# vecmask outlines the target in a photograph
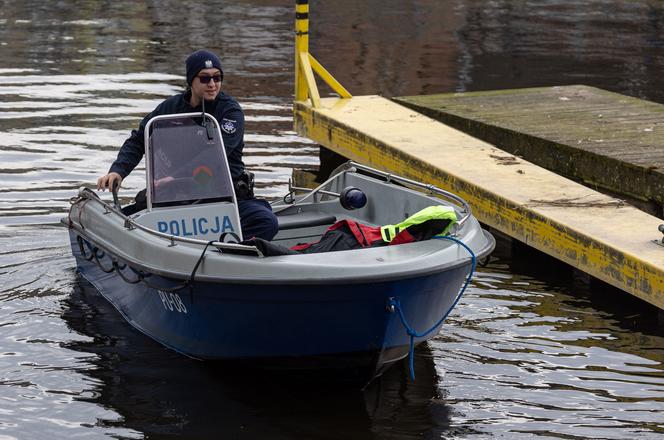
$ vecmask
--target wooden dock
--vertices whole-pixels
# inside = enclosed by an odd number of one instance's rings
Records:
[[[616,198],[600,193],[406,107],[379,96],[362,96],[345,98],[320,98],[315,107],[308,98],[294,102],[294,125],[299,133],[348,158],[417,180],[425,181],[458,194],[468,201],[481,222],[627,292],[664,309],[664,247],[660,244],[662,237],[658,227],[662,221]]]
[[[568,86],[466,93],[457,93],[395,98],[395,101],[520,157],[555,172],[637,203],[642,209],[661,217],[664,204],[664,105],[618,94],[592,87],[578,85]]]
[[[603,194],[533,163],[536,159],[541,165],[572,177],[648,200],[662,201],[662,150],[657,148],[662,127],[662,106],[582,86],[471,94],[402,98],[401,102],[420,111],[378,96],[352,96],[309,52],[309,0],[296,0],[294,126],[298,133],[350,159],[416,180],[427,182],[458,194],[468,202],[481,222],[664,310],[664,246],[659,228],[661,220],[614,197]],[[314,74],[318,75],[339,97],[321,99]],[[475,138],[440,121],[474,133]]]

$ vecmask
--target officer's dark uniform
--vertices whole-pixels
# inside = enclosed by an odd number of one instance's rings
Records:
[[[245,171],[242,155],[244,144],[243,138],[244,130],[244,115],[240,106],[235,99],[220,91],[214,101],[205,101],[205,111],[213,115],[219,123],[221,130],[230,170],[234,183],[239,182]],[[144,141],[144,130],[148,121],[155,116],[168,114],[198,112],[202,111],[202,106],[194,107],[190,106],[191,91],[186,91],[165,100],[143,119],[137,130],[133,130],[129,138],[125,141],[109,171],[118,173],[124,179],[137,165],[145,154]],[[242,231],[245,240],[255,237],[271,240],[278,231],[278,222],[269,205],[265,200],[253,198],[253,194],[246,194],[236,191],[238,198],[238,207]]]

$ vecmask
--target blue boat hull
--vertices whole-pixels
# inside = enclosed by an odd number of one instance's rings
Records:
[[[257,365],[292,368],[362,368],[374,375],[380,374],[386,367],[408,355],[409,338],[397,312],[388,307],[390,298],[398,298],[406,319],[417,332],[430,328],[451,308],[470,268],[470,262],[439,273],[396,281],[350,284],[283,285],[273,284],[266,285],[196,282],[190,291],[189,287],[171,293],[167,290],[182,284],[182,280],[171,279],[152,274],[149,278],[151,287],[142,282],[131,284],[118,275],[117,271],[104,272],[94,260],[86,260],[77,242],[77,232],[70,229],[71,246],[79,271],[123,316],[134,327],[165,346],[194,358],[210,360],[249,361]],[[109,254],[98,261],[105,268],[113,267]],[[415,338],[416,344],[436,335],[437,329],[424,338]],[[127,278],[136,278],[132,270],[124,269]]]

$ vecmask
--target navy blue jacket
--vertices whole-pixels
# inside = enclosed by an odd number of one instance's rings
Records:
[[[221,130],[232,179],[236,180],[244,172],[244,165],[242,158],[244,143],[243,139],[244,129],[244,115],[240,106],[235,99],[230,96],[220,92],[214,101],[205,101],[205,108],[206,112],[213,115],[219,123]],[[154,110],[143,119],[137,130],[132,130],[130,137],[125,141],[118,154],[117,158],[111,166],[109,172],[116,172],[124,179],[138,164],[145,153],[144,140],[144,130],[147,123],[154,116],[178,113],[201,112],[201,106],[193,108],[189,103],[191,95],[190,90],[168,98],[157,106]]]

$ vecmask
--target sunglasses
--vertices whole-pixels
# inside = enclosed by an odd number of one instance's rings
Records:
[[[213,76],[199,76],[197,77],[202,84],[207,84],[212,80],[216,83],[217,83],[221,82],[223,76],[219,75],[215,75]]]

